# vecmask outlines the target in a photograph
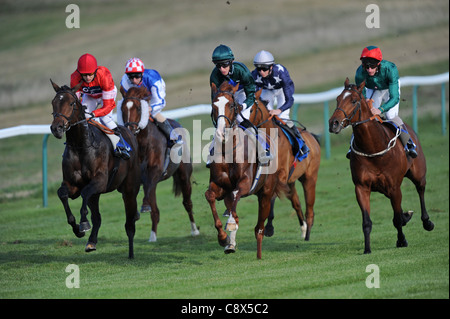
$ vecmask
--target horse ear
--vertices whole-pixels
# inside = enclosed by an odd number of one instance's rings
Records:
[[[234,85],[232,90],[234,94],[239,88],[239,83],[236,83],[235,87]]]
[[[56,93],[57,92],[60,90],[60,89],[61,88],[50,79],[50,81]]]
[[[347,88],[348,88],[350,83],[349,78],[347,77],[344,84],[346,89]]]
[[[262,93],[262,88],[261,88],[255,93],[255,97],[257,100],[261,98],[260,97]]]
[[[82,84],[82,81],[79,82],[81,83],[79,83],[75,86],[71,88],[72,92],[76,93],[80,88]]]
[[[365,86],[365,80],[359,85],[358,90],[360,92],[362,92]]]
[[[217,92],[217,85],[216,87],[215,83],[211,83],[211,90],[214,96]]]

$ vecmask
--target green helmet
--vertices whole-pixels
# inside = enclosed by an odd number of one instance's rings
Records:
[[[212,56],[212,62],[215,63],[222,61],[227,61],[234,60],[234,55],[232,51],[228,46],[222,44],[220,45],[214,49]]]

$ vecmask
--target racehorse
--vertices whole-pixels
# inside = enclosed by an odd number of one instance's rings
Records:
[[[56,138],[61,139],[66,133],[66,144],[62,160],[63,181],[57,192],[66,212],[68,222],[72,227],[74,234],[80,239],[91,227],[87,218],[87,205],[91,212],[91,218],[93,225],[91,234],[85,248],[86,253],[96,250],[98,232],[101,224],[101,217],[99,209],[99,199],[101,194],[110,192],[117,189],[121,193],[125,208],[126,218],[125,228],[129,244],[129,259],[134,258],[133,241],[135,233],[135,221],[139,219],[136,199],[139,189],[139,165],[137,153],[137,141],[128,129],[120,127],[121,133],[131,147],[130,159],[126,160],[114,156],[113,147],[108,137],[99,129],[98,124],[94,125],[94,120],[86,120],[85,111],[86,107],[81,103],[75,94],[82,83],[72,88],[65,86],[60,87],[51,81],[56,94],[52,101],[53,111],[53,121],[50,128],[52,133]],[[69,206],[68,198],[75,199],[81,195],[82,200],[80,225],[77,224]]]
[[[359,87],[350,83],[347,77],[344,89],[337,99],[337,106],[329,121],[329,132],[338,134],[344,128],[351,125],[353,130],[354,138],[351,146],[352,150],[350,160],[352,178],[355,188],[356,198],[362,213],[362,225],[365,241],[364,254],[371,253],[370,240],[370,234],[372,227],[372,222],[370,218],[370,195],[372,191],[380,192],[390,199],[394,214],[393,223],[397,230],[397,247],[407,247],[408,244],[402,229],[412,217],[412,211],[404,212],[401,205],[402,198],[401,185],[404,177],[409,178],[414,184],[419,195],[421,210],[421,217],[424,229],[431,232],[435,225],[430,221],[425,205],[424,197],[426,182],[426,160],[418,138],[414,131],[407,124],[407,129],[417,147],[418,156],[414,159],[406,155],[402,143],[397,141],[400,131],[394,132],[390,125],[383,124],[379,116],[373,116],[362,93],[366,82],[361,83]]]
[[[297,214],[304,239],[309,240],[310,234],[314,219],[315,190],[320,162],[320,146],[312,134],[305,130],[301,132],[302,136],[310,150],[310,154],[301,162],[295,161],[291,146],[279,127],[273,122],[265,105],[260,99],[261,89],[256,94],[256,101],[251,110],[250,121],[258,130],[263,129],[267,132],[270,140],[278,137],[278,148],[275,148],[275,159],[272,168],[265,171],[258,175],[260,165],[251,159],[257,148],[257,142],[246,134],[241,134],[242,130],[237,123],[236,118],[243,108],[235,100],[234,95],[238,89],[238,85],[234,86],[225,81],[219,88],[212,84],[213,101],[212,106],[212,111],[213,122],[217,123],[214,140],[217,140],[215,152],[221,155],[221,160],[212,162],[210,166],[210,183],[205,195],[211,209],[218,235],[219,244],[224,247],[225,253],[235,252],[236,244],[235,238],[239,220],[236,210],[239,198],[255,194],[258,198],[258,219],[255,229],[255,235],[257,242],[257,258],[261,260],[262,242],[264,235],[264,223],[269,215],[272,200],[279,196],[286,195],[291,202]],[[215,206],[215,201],[223,199],[230,216],[225,229],[230,231],[230,236],[224,231]],[[306,204],[306,221],[303,215],[299,199],[295,187],[295,180],[300,180],[303,185]],[[232,143],[231,152],[226,149],[226,143]]]
[[[177,148],[172,150],[168,148],[166,138],[156,125],[153,119],[149,119],[148,105],[141,105],[143,100],[148,94],[146,87],[131,87],[124,95],[121,107],[121,117],[118,122],[123,122],[137,138],[139,149],[139,161],[141,164],[141,176],[144,189],[144,195],[141,213],[146,212],[150,212],[152,224],[152,228],[149,241],[153,242],[157,240],[157,228],[160,218],[160,214],[156,198],[156,188],[158,183],[173,176],[173,189],[175,196],[183,194],[183,206],[188,214],[191,226],[191,235],[196,236],[200,234],[195,222],[191,197],[192,190],[191,179],[193,168],[189,156],[189,151],[187,147],[182,149]],[[178,123],[169,119],[172,127],[181,128]],[[183,151],[183,156],[178,158],[177,151]],[[171,160],[173,157],[180,159],[175,161],[169,161],[169,154]]]

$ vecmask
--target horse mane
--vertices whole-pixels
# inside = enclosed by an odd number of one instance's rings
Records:
[[[142,99],[150,95],[146,87],[142,86],[143,87],[131,87],[126,94],[126,97],[130,97],[131,96],[136,97]]]

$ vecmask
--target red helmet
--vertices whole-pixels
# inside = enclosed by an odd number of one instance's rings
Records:
[[[144,72],[145,68],[144,63],[138,58],[132,58],[128,60],[125,66],[125,73],[140,73]]]
[[[77,68],[78,72],[82,74],[91,74],[95,72],[97,68],[97,63],[96,59],[93,55],[86,53],[79,58]]]
[[[378,47],[374,46],[368,46],[363,49],[360,59],[371,58],[380,61],[383,59],[381,50]]]

